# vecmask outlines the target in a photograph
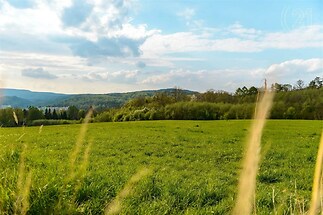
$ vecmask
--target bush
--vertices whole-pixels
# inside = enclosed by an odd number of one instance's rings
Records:
[[[41,120],[35,120],[28,124],[29,126],[33,126],[50,125],[55,125],[72,124],[76,124],[81,122],[78,120],[56,120],[48,119],[50,120],[43,119],[39,119]]]
[[[119,111],[121,112],[118,112],[114,115],[113,120],[115,122],[120,122],[124,121],[124,117],[127,115],[124,111]]]
[[[114,119],[115,111],[114,111],[108,110],[110,111],[103,112],[99,114],[94,118],[94,122],[110,122],[114,121]]]

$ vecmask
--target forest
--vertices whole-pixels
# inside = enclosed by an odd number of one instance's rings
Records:
[[[0,109],[0,125],[8,127],[28,125],[43,125],[62,124],[77,123],[81,122],[89,108],[94,108],[93,122],[115,122],[145,120],[218,120],[241,119],[251,119],[253,115],[256,103],[264,88],[249,87],[245,87],[238,88],[234,93],[222,91],[209,90],[203,93],[190,94],[178,87],[166,92],[157,92],[151,96],[141,96],[131,99],[120,107],[103,109],[97,108],[90,105],[86,108],[80,109],[73,105],[66,110],[58,110],[48,107],[43,111],[36,107],[29,107],[28,109],[12,108]],[[270,86],[271,90],[275,91],[276,93],[270,116],[271,119],[292,119],[323,120],[323,79],[318,76],[306,85],[302,80],[297,81],[296,85],[275,83]]]

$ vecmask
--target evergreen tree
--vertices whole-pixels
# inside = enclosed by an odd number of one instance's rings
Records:
[[[57,120],[58,118],[58,113],[57,115],[56,109],[54,109],[52,115],[52,119],[53,119]]]
[[[52,117],[51,113],[51,109],[49,108],[47,109],[46,107],[45,112],[45,118],[47,119],[51,119]]]
[[[67,119],[67,112],[64,110],[63,109],[60,113],[60,118],[63,119]]]
[[[79,109],[75,106],[70,106],[67,111],[67,115],[68,119],[73,120],[78,120],[79,118]]]

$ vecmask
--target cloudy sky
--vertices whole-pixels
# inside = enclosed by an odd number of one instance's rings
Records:
[[[67,93],[103,93],[165,88],[177,86],[202,92],[209,89],[233,91],[240,86],[261,86],[265,78],[282,83],[295,83],[299,78],[307,82],[323,74],[323,4],[322,0],[286,1],[276,0],[268,1],[244,0],[81,0],[0,0],[0,87]]]

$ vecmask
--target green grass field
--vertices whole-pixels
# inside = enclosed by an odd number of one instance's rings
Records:
[[[71,179],[70,157],[76,142],[81,125],[46,126],[41,129],[37,127],[15,128],[0,128],[0,209],[2,214],[13,214],[19,191],[17,183],[19,176],[25,181],[29,171],[32,174],[28,214],[103,214],[106,206],[119,192],[127,182],[139,169],[146,167],[151,170],[150,174],[138,182],[131,193],[122,203],[122,214],[229,214],[234,206],[245,141],[248,135],[251,121],[154,121],[144,122],[107,123],[98,123],[90,124],[76,162],[76,177]],[[267,122],[263,136],[260,167],[257,179],[257,189],[255,203],[257,214],[298,214],[308,210],[310,200],[315,162],[323,124],[322,121],[276,121],[272,120]],[[82,172],[84,152],[91,142],[87,170]],[[23,176],[21,170],[21,155],[26,144]]]

